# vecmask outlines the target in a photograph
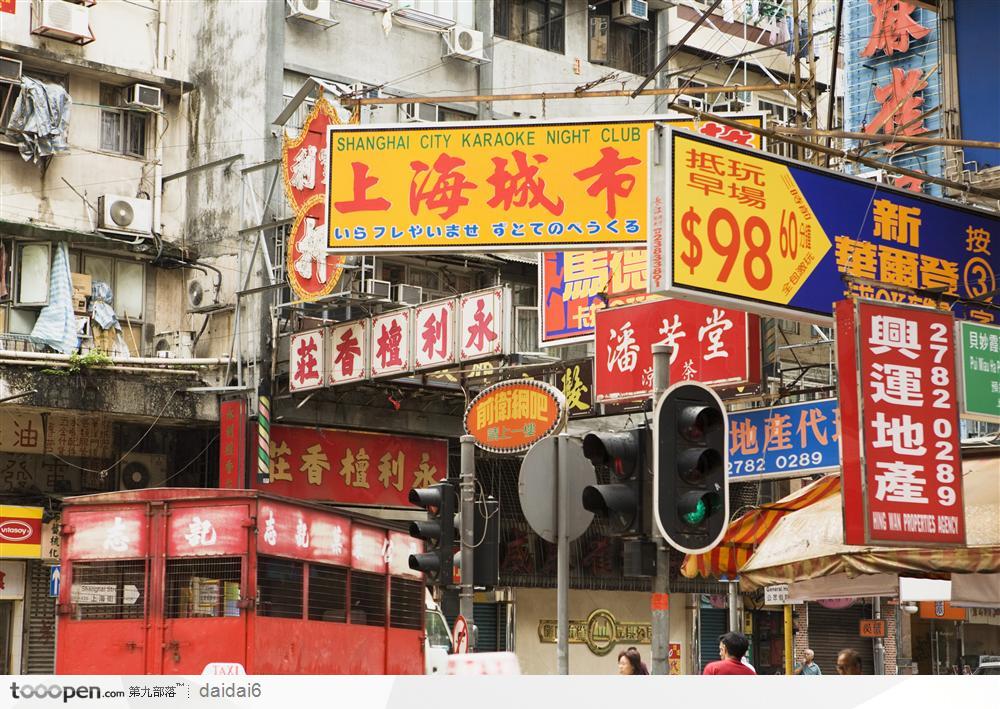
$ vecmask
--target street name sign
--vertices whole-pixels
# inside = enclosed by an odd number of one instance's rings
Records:
[[[859,633],[861,637],[870,638],[882,638],[886,637],[886,621],[881,619],[863,619],[859,621]]]
[[[1000,327],[990,326],[969,322],[959,322],[956,331],[959,355],[960,400],[962,405],[962,417],[990,422],[1000,422]]]
[[[653,150],[666,161],[653,167],[649,224],[649,292],[682,295],[690,299],[829,324],[833,302],[849,296],[935,307],[941,296],[961,299],[953,308],[957,317],[995,323],[1000,314],[987,300],[996,289],[1000,250],[990,239],[1000,233],[998,215],[800,163],[681,130],[658,127]]]

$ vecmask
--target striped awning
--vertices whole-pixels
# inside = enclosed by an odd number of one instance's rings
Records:
[[[763,505],[743,515],[731,523],[721,543],[708,553],[687,555],[681,568],[682,575],[689,578],[700,576],[708,578],[735,578],[741,566],[749,560],[757,546],[786,514],[805,508],[840,491],[840,474],[831,474],[776,502]]]

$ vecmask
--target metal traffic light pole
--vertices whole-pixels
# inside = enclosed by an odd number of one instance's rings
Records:
[[[568,496],[569,482],[567,443],[568,434],[560,433],[557,439],[557,588],[557,673],[561,675],[569,675],[568,637],[569,619],[568,604],[569,574]]]
[[[460,550],[461,574],[460,597],[460,613],[469,625],[474,628],[474,557],[476,540],[474,538],[475,514],[475,437],[463,434],[460,438],[460,506],[461,522],[460,537],[461,541]],[[472,632],[469,639],[469,652],[475,651],[476,633]]]
[[[668,663],[669,647],[669,548],[660,534],[657,524],[652,520],[655,515],[651,515],[651,530],[650,535],[656,545],[656,573],[653,583],[653,594],[651,600],[652,627],[651,648],[651,667],[653,675],[667,675],[669,671]],[[653,409],[655,410],[657,400],[669,386],[669,366],[672,346],[656,344],[652,346],[653,358]]]

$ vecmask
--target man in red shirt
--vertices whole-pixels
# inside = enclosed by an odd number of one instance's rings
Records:
[[[756,675],[755,670],[743,663],[742,659],[748,649],[749,645],[747,638],[742,633],[730,632],[721,636],[719,649],[720,653],[720,661],[710,663],[704,668],[703,675]]]

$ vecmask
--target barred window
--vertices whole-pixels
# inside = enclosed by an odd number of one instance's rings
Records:
[[[277,558],[260,556],[257,565],[258,614],[262,616],[302,619],[303,615],[303,562]]]
[[[352,624],[376,626],[384,626],[386,613],[386,578],[380,575],[356,571],[352,571],[350,588],[351,600],[351,609],[350,620]]]
[[[166,563],[166,593],[165,614],[167,618],[199,618],[238,617],[242,614],[239,604],[241,597],[241,559],[236,557],[168,559]]]
[[[143,619],[146,600],[145,591],[145,560],[119,560],[113,561],[79,562],[72,564],[72,575],[71,599],[74,605],[74,620],[132,619]]]
[[[405,629],[418,630],[423,628],[423,617],[424,583],[420,581],[393,577],[390,582],[390,627]]]
[[[343,568],[314,564],[309,565],[308,619],[313,620],[346,623],[348,570]]]

